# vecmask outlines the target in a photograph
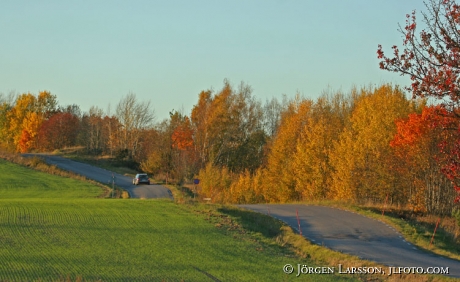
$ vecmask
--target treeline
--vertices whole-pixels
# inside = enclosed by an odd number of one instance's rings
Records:
[[[399,88],[388,85],[352,90],[348,93],[326,93],[314,101],[298,95],[289,101],[285,96],[281,102],[275,98],[262,103],[253,97],[251,87],[243,83],[234,88],[227,80],[220,91],[202,91],[190,114],[172,111],[168,119],[156,123],[151,102],[140,102],[132,92],[122,98],[112,114],[94,106],[84,114],[77,105],[59,106],[56,97],[48,92],[41,92],[36,96],[29,94],[0,96],[0,143],[3,148],[20,152],[37,151],[51,151],[73,146],[83,146],[89,154],[108,155],[144,171],[178,183],[188,182],[195,178],[200,178],[199,193],[215,202],[243,203],[280,202],[311,200],[342,200],[357,203],[384,203],[408,206],[417,211],[439,214],[450,214],[454,206],[455,190],[443,171],[447,161],[443,156],[443,148],[458,138],[456,130],[447,130],[436,125],[447,123],[454,128],[458,126],[455,119],[443,118],[441,108],[426,105],[424,101],[409,100]]]
[[[199,174],[201,193],[217,202],[243,203],[266,202],[270,203],[309,200],[339,200],[357,203],[383,203],[408,206],[417,212],[426,212],[436,214],[451,214],[456,194],[452,184],[443,171],[448,161],[440,144],[449,144],[458,139],[456,119],[449,119],[452,131],[438,125],[448,120],[440,107],[427,106],[425,101],[409,100],[399,88],[386,85],[375,88],[354,89],[348,93],[329,93],[323,95],[315,101],[298,96],[294,99],[281,104],[273,101],[264,108],[276,109],[272,115],[265,113],[265,123],[273,118],[272,127],[265,127],[261,136],[260,151],[252,151],[250,156],[260,164],[256,167],[234,166],[211,159],[203,164]],[[239,158],[240,147],[227,147],[235,158]],[[222,122],[222,134],[227,127]]]

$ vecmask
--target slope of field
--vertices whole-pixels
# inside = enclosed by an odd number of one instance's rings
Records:
[[[64,178],[54,175],[44,173],[13,164],[0,159],[0,199],[11,199],[16,198],[20,199],[33,198],[58,198],[62,199],[69,198],[93,198],[98,196],[102,193],[101,188],[86,182],[68,178]]]
[[[283,266],[288,263],[307,263],[298,258],[275,255],[268,250],[260,250],[259,245],[249,240],[238,240],[225,234],[200,215],[191,213],[185,208],[168,200],[143,200],[99,199],[95,198],[100,192],[100,188],[70,179],[47,175],[0,160],[0,281],[54,281],[67,278],[74,279],[81,278],[85,281],[192,281],[277,281],[296,280],[329,281],[340,277],[329,275],[288,276],[283,273]]]

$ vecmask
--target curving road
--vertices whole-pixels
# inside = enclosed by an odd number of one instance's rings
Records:
[[[70,171],[96,181],[103,183],[111,183],[114,178],[115,185],[124,189],[129,193],[131,198],[168,198],[173,199],[171,191],[167,188],[161,185],[138,185],[136,186],[132,184],[132,178],[84,163],[73,161],[72,160],[57,156],[40,154],[25,154],[25,156],[38,156],[44,158],[47,163],[54,165],[64,170]]]
[[[285,222],[295,229],[299,231],[296,212],[299,216],[301,234],[314,243],[327,247],[334,250],[353,255],[388,266],[405,267],[449,267],[449,277],[460,277],[460,261],[447,258],[419,249],[403,239],[402,235],[393,228],[380,221],[351,212],[329,207],[294,204],[279,204],[259,205],[239,205],[239,207],[265,214],[268,214]]]
[[[312,242],[334,250],[353,255],[385,265],[399,267],[438,267],[449,268],[449,277],[460,277],[460,261],[447,258],[422,250],[405,241],[400,233],[393,228],[379,221],[351,212],[329,207],[294,204],[274,204],[266,205],[259,204],[255,205],[239,205],[239,207],[265,214],[268,214],[283,221],[301,233]],[[136,186],[132,184],[132,178],[90,165],[51,155],[41,155],[47,163],[55,165],[62,169],[71,171],[102,183],[110,183],[115,176],[115,184],[127,190],[132,198],[172,198],[171,191],[162,185],[140,185]],[[299,217],[300,231],[297,217],[297,212]]]

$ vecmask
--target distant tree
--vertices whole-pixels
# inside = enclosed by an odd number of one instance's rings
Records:
[[[212,91],[209,90],[200,92],[199,97],[197,104],[193,108],[191,114],[191,120],[194,127],[195,134],[194,137],[195,145],[195,149],[200,168],[204,168],[208,161],[210,149],[210,136],[208,124],[209,124],[208,116],[209,116],[211,105],[212,99]]]
[[[121,133],[117,136],[119,137],[122,149],[129,149],[129,155],[133,160],[143,144],[140,144],[142,131],[152,127],[155,116],[154,111],[151,107],[150,101],[146,102],[139,102],[134,93],[131,92],[121,99],[116,108],[116,116],[121,126],[119,129]]]
[[[93,105],[89,110],[89,112],[83,116],[86,132],[86,147],[88,151],[94,153],[99,154],[103,152],[105,148],[105,139],[108,137],[103,135],[103,117],[104,113],[101,109]]]
[[[0,145],[5,148],[11,147],[10,132],[9,134],[10,124],[10,116],[11,118],[10,112],[14,106],[14,103],[18,96],[13,93],[15,92],[10,92],[8,95],[0,94]]]
[[[35,111],[46,119],[50,117],[58,111],[57,99],[55,95],[53,95],[48,91],[41,91],[38,95],[36,101],[36,107]]]
[[[39,130],[43,122],[43,116],[35,112],[29,112],[26,116],[23,121],[23,127],[21,135],[19,142],[19,152],[24,153],[29,151],[29,150],[38,148],[40,144],[39,137]]]
[[[120,140],[118,137],[121,131],[121,125],[117,118],[115,116],[111,116],[105,115],[102,121],[103,125],[102,131],[103,130],[102,136],[103,134],[104,138],[103,138],[105,142],[104,147],[106,148],[106,152],[112,157],[114,153],[117,148],[121,148],[120,144]]]
[[[7,114],[8,123],[9,127],[7,131],[8,136],[7,137],[9,144],[13,145],[15,150],[19,151],[21,150],[20,141],[23,135],[23,123],[27,115],[32,112],[36,111],[36,97],[30,93],[26,93],[18,96],[12,108]]]
[[[214,96],[211,91],[204,91],[200,93],[198,102],[192,110],[191,119],[195,134],[194,139],[197,153],[201,168],[205,167],[206,163],[211,162],[216,166],[221,167],[226,167],[233,172],[241,172],[247,169],[253,171],[262,163],[263,155],[263,148],[266,142],[266,137],[263,126],[263,111],[260,103],[252,97],[252,89],[248,85],[241,83],[237,89],[234,89],[226,79],[223,88],[217,93]]]
[[[193,135],[194,133],[191,125],[190,120],[187,116],[184,116],[181,121],[174,129],[171,137],[172,139],[172,143],[174,148],[185,151],[190,150],[193,148]]]
[[[74,146],[77,138],[79,127],[79,118],[69,113],[56,113],[47,120],[43,122],[40,128],[39,134],[39,138],[41,143],[41,148],[45,150],[51,150],[60,149],[66,147]]]
[[[155,130],[152,129],[147,131],[147,137],[150,142],[148,142],[146,154],[146,158],[140,162],[140,168],[144,171],[153,174],[164,176],[165,180],[168,182],[175,173],[175,169],[173,159],[173,155],[174,155],[171,136],[173,131],[173,127],[170,122],[174,120],[174,114],[170,112],[170,119],[164,120],[157,126]]]
[[[264,128],[266,133],[269,138],[273,137],[275,135],[280,124],[281,116],[281,112],[283,108],[282,104],[275,98],[270,99],[272,100],[267,100],[263,107],[264,119]]]

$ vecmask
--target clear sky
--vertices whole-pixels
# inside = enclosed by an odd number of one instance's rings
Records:
[[[252,0],[240,1],[198,0],[174,1],[137,0],[123,1],[112,0],[42,1],[0,0],[0,93],[37,93],[42,90],[47,90],[56,95],[61,105],[77,104],[86,112],[92,104],[106,110],[110,103],[113,110],[119,100],[129,92],[135,93],[140,101],[150,100],[155,109],[158,122],[167,117],[171,109],[182,110],[187,115],[198,100],[198,95],[202,90],[222,88],[224,78],[236,86],[242,81],[252,86],[255,97],[263,102],[273,97],[281,98],[284,93],[291,98],[298,92],[315,100],[325,89],[348,91],[353,86],[377,85],[387,82],[407,86],[409,79],[379,69],[376,54],[378,44],[382,44],[389,55],[392,45],[401,45],[402,37],[398,30],[398,23],[404,26],[406,14],[415,9],[419,14],[426,9],[422,0],[387,0],[383,1],[365,0]]]

